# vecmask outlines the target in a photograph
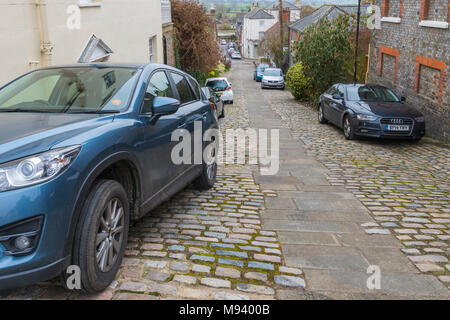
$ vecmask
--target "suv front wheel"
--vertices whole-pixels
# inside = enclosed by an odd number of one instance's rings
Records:
[[[73,263],[80,267],[82,289],[89,293],[99,292],[107,288],[115,278],[121,264],[127,242],[129,225],[129,204],[127,195],[125,190],[121,184],[113,180],[98,180],[93,187],[85,202],[81,216],[81,222],[78,228],[75,240],[73,256]]]

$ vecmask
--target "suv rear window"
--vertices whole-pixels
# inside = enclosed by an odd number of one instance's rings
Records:
[[[181,104],[184,104],[193,101],[197,100],[197,99],[188,82],[185,77],[179,74],[175,73],[171,73],[173,79],[179,94]]]

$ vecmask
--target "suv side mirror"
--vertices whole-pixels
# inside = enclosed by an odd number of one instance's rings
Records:
[[[153,100],[153,113],[155,116],[159,116],[168,115],[175,113],[178,111],[180,105],[180,101],[176,99],[168,97],[155,97]]]
[[[400,98],[401,102],[405,102],[406,101],[406,97],[403,96]]]
[[[336,94],[336,93],[332,95],[332,98],[335,100],[342,100],[343,98],[340,94]]]

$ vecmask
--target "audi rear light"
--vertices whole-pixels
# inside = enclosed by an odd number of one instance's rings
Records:
[[[230,90],[231,90],[231,86],[228,86],[226,89],[227,91]]]
[[[211,102],[210,102],[212,109],[215,110],[215,104]]]

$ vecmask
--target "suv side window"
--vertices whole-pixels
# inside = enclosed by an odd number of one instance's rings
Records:
[[[181,104],[184,104],[197,100],[197,99],[188,82],[185,77],[179,74],[171,72],[172,78],[174,82],[178,92]]]
[[[145,93],[143,105],[142,109],[142,113],[151,113],[152,111],[153,99],[158,96],[159,97],[174,97],[170,83],[164,71],[156,71],[151,77],[147,88]]]
[[[200,87],[195,79],[191,77],[188,78],[189,82],[194,90],[197,97],[197,99],[202,100],[203,97],[201,88]]]

